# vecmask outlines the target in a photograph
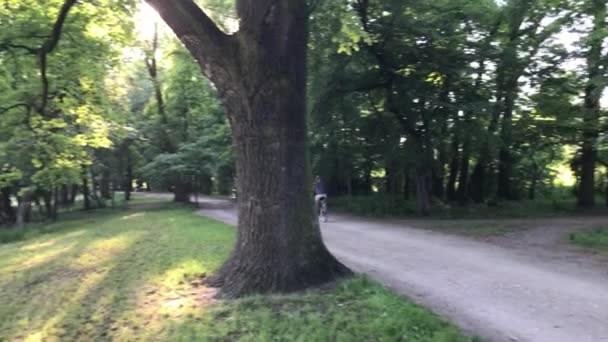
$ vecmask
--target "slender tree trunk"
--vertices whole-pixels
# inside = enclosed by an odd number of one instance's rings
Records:
[[[45,215],[47,219],[52,219],[53,215],[53,205],[52,201],[53,197],[53,192],[52,190],[48,191],[46,190],[42,192],[42,197],[45,209]]]
[[[452,145],[452,156],[450,164],[450,171],[446,187],[446,195],[448,200],[452,201],[456,200],[456,182],[458,178],[460,157],[458,151],[458,145],[459,145],[457,140],[455,140]]]
[[[127,160],[126,173],[124,183],[124,197],[125,201],[130,201],[131,199],[131,194],[133,190],[133,170],[131,154],[128,148],[127,149]]]
[[[470,138],[465,136],[465,142],[464,140],[460,162],[457,194],[456,192],[457,201],[462,205],[466,204],[468,196],[469,180],[470,144]]]
[[[58,216],[59,196],[59,188],[57,187],[56,186],[53,190],[53,194],[52,209],[51,218],[53,221],[57,220]]]
[[[11,202],[11,193],[10,188],[6,187],[1,189],[0,190],[0,209],[6,219],[7,223],[12,224],[16,221],[16,214]]]
[[[106,199],[111,199],[111,188],[110,190],[111,184],[110,180],[111,178],[111,173],[109,168],[105,167],[104,167],[101,174],[100,185],[100,192],[101,198]]]
[[[371,163],[368,164],[371,165],[365,168],[364,185],[364,190],[363,194],[366,195],[370,195],[372,192],[372,174],[371,176],[372,170]]]
[[[70,205],[70,194],[68,185],[63,185],[61,186],[60,195],[60,203],[65,206],[67,206],[69,203]]]
[[[497,194],[498,198],[509,200],[516,200],[513,188],[513,179],[514,157],[512,151],[512,117],[514,109],[514,103],[516,95],[517,85],[517,79],[513,79],[508,85],[509,88],[505,97],[504,111],[503,116],[501,134],[502,143],[499,154],[498,167],[498,183]]]
[[[416,192],[417,214],[422,216],[426,216],[430,215],[431,205],[431,190],[430,192],[431,184],[430,186],[431,175],[429,171],[422,168],[416,169],[415,178]]]
[[[70,197],[69,202],[70,204],[74,204],[77,196],[78,194],[78,186],[74,184],[74,185],[71,186]]]
[[[535,173],[532,178],[531,184],[529,188],[528,197],[529,200],[534,200],[535,198],[537,181],[537,177]]]
[[[24,227],[25,223],[29,221],[29,216],[31,209],[31,204],[34,193],[33,191],[28,191],[21,197],[19,203],[17,211],[16,224],[15,224],[17,229],[20,229]]]
[[[86,166],[83,166],[81,172],[82,188],[84,208],[85,210],[89,210],[92,209],[90,198],[89,176],[88,171]]]
[[[409,200],[410,199],[411,187],[411,178],[409,170],[406,169],[405,173],[405,177],[404,182],[405,180],[404,189],[404,198],[405,200]]]
[[[479,160],[474,168],[472,175],[471,175],[468,189],[469,197],[476,203],[482,203],[485,201],[486,191],[486,176],[487,170],[484,161]]]
[[[603,75],[603,70],[601,65],[603,40],[608,36],[605,31],[607,26],[605,24],[607,13],[605,0],[592,0],[591,3],[594,16],[594,28],[589,37],[589,50],[587,54],[587,59],[588,81],[585,90],[585,110],[583,120],[584,124],[583,131],[583,140],[581,150],[581,177],[578,192],[578,207],[593,207],[595,203],[595,173],[597,158],[596,144],[598,136],[597,127],[599,123],[600,109],[600,100],[602,93],[606,86],[600,79]]]

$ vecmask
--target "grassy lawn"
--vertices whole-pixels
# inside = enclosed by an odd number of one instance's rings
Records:
[[[592,248],[608,253],[608,228],[599,228],[594,230],[579,232],[575,232],[570,234],[570,242],[586,247]]]
[[[228,255],[235,238],[235,231],[228,226],[193,215],[191,210],[169,204],[152,205],[136,204],[130,208],[98,210],[90,213],[74,212],[64,214],[61,221],[45,226],[32,227],[20,242],[0,244],[0,341],[89,341],[94,340],[233,341],[471,341],[455,328],[425,309],[412,304],[370,280],[360,277],[340,282],[333,288],[283,296],[255,297],[234,301],[218,301],[213,298],[213,290],[200,285],[200,277],[214,271]]]

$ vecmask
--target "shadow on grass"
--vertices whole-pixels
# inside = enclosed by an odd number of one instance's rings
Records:
[[[158,317],[148,314],[162,311],[163,305],[170,309],[176,305],[175,293],[186,293],[192,287],[186,278],[215,270],[228,253],[234,237],[231,229],[213,223],[208,229],[199,229],[209,223],[195,216],[188,210],[169,206],[145,211],[126,210],[119,212],[100,212],[85,216],[77,215],[61,223],[71,227],[57,230],[54,235],[47,235],[25,242],[0,246],[0,254],[15,254],[13,259],[2,263],[6,269],[0,276],[0,340],[27,339],[76,340],[132,339],[156,331],[147,326]],[[22,264],[35,255],[43,255],[34,263]],[[151,300],[151,296],[161,298]]]
[[[36,222],[28,224],[22,229],[17,229],[9,227],[0,227],[0,245],[10,243],[25,241],[47,234],[70,231],[71,227],[70,223],[74,221],[79,221],[83,219],[99,220],[108,219],[112,219],[112,215],[127,211],[139,210],[143,211],[170,210],[175,209],[180,207],[180,205],[161,200],[154,201],[136,201],[111,208],[110,207],[87,210],[74,210],[63,213],[58,221],[54,222]]]

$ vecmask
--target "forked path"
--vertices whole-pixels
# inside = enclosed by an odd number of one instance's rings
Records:
[[[473,240],[409,227],[407,222],[394,220],[375,220],[346,216],[332,216],[330,222],[322,224],[323,237],[330,250],[342,261],[356,271],[365,273],[402,294],[444,316],[468,332],[495,341],[584,342],[608,342],[608,263],[583,263],[571,260],[570,255],[552,258],[542,253],[529,252],[533,245],[522,248]],[[230,224],[236,224],[236,210],[215,200],[203,204],[199,214]]]

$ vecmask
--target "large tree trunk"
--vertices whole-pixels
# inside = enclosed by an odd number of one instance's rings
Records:
[[[189,203],[192,192],[191,189],[191,185],[185,182],[179,181],[180,182],[176,182],[173,188],[174,198],[174,202],[181,203]]]
[[[282,292],[298,290],[323,283],[350,272],[329,253],[322,241],[318,221],[314,217],[312,194],[312,178],[308,154],[306,112],[306,61],[308,12],[305,0],[277,1],[237,0],[238,13],[241,20],[241,28],[238,34],[231,36],[224,35],[191,0],[174,1],[148,0],[159,12],[197,59],[203,70],[217,86],[231,124],[236,155],[238,200],[238,236],[236,245],[228,260],[208,282],[220,287],[223,296],[234,297],[255,293]]]

